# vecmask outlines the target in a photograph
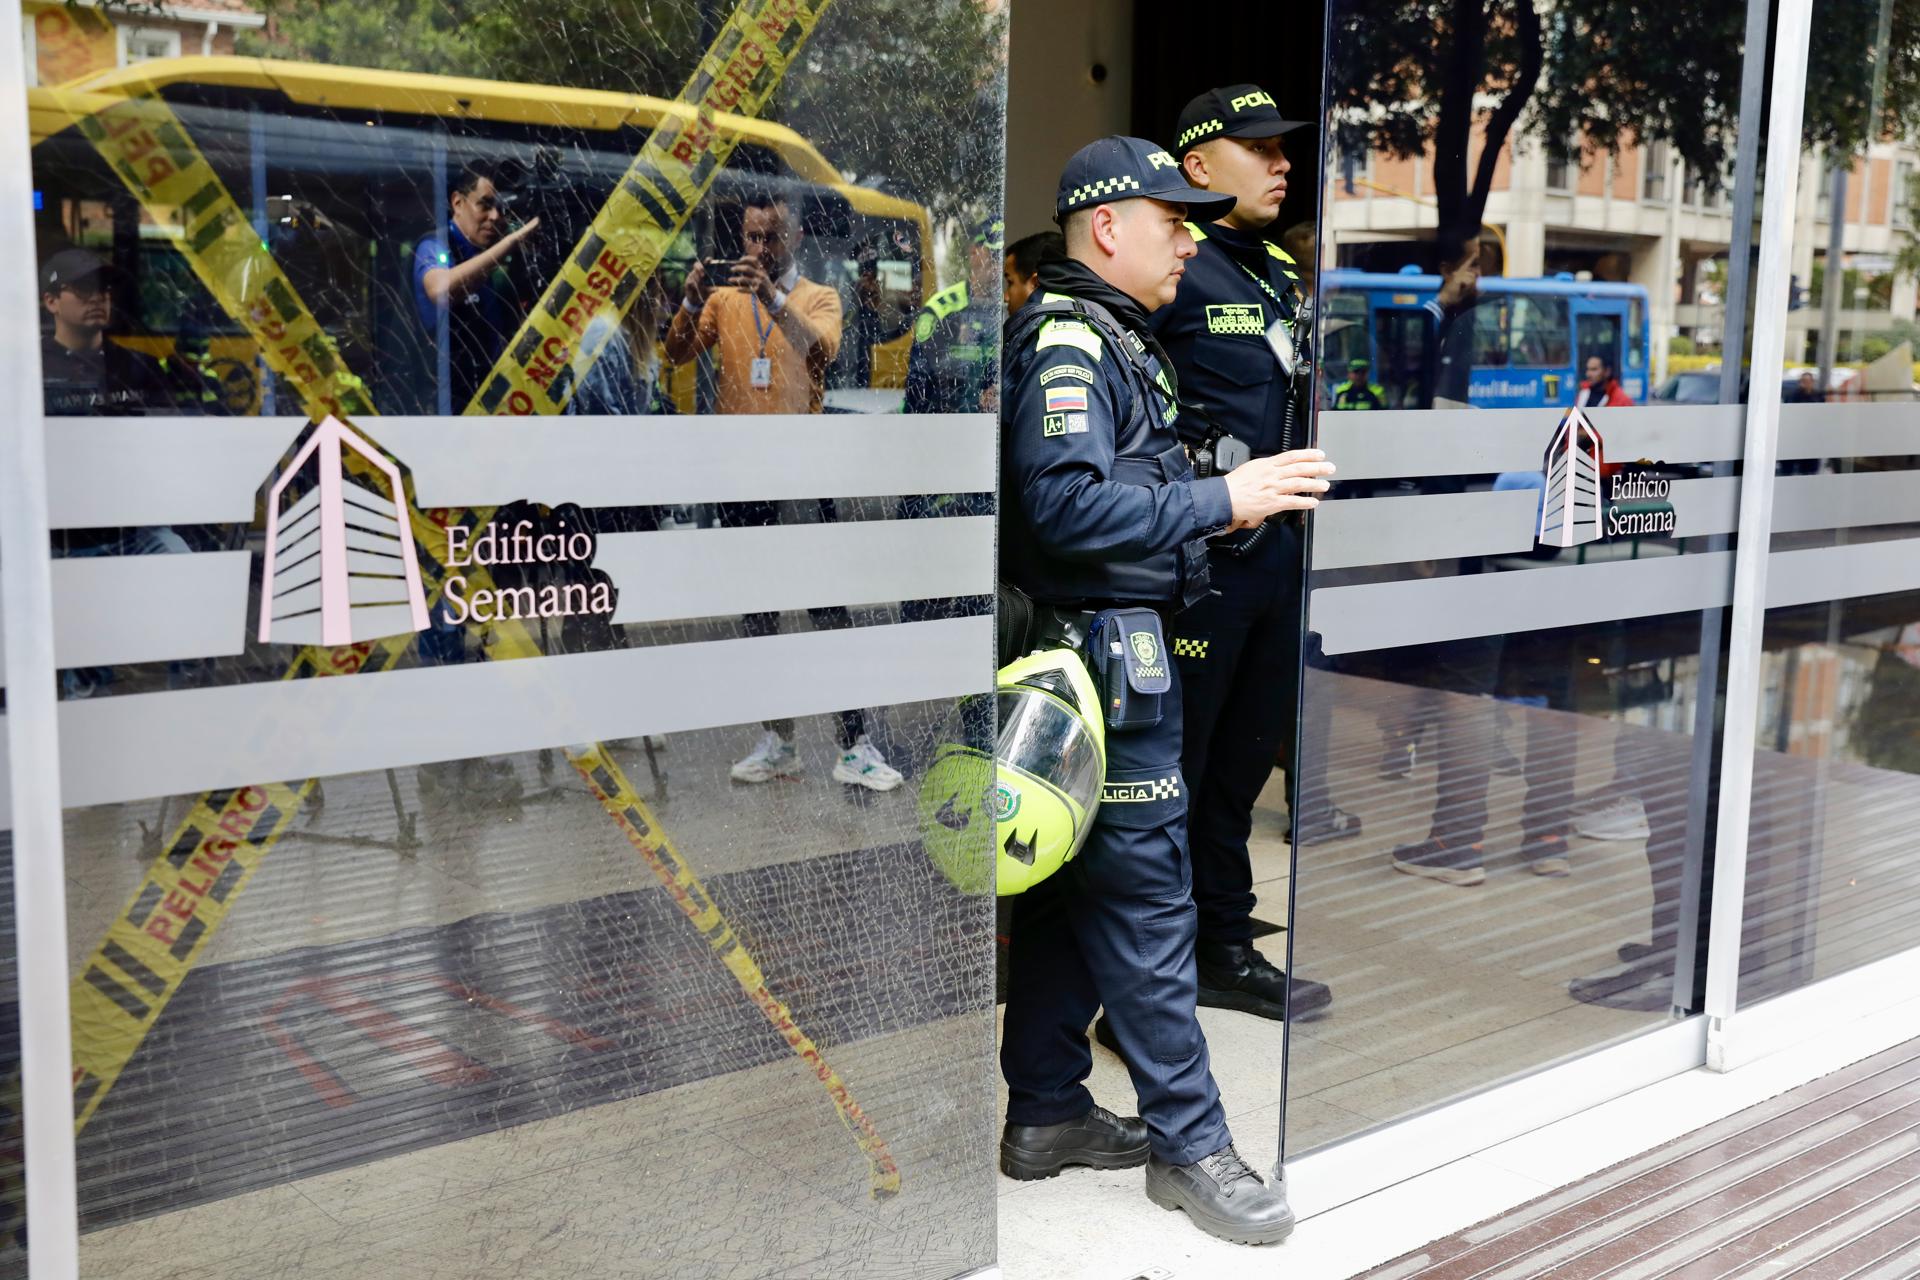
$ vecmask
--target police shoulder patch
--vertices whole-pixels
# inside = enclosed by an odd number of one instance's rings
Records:
[[[1095,381],[1094,371],[1079,365],[1067,364],[1051,366],[1040,373],[1039,380],[1043,386],[1063,378],[1070,378],[1084,381],[1090,384]]]
[[[914,336],[916,341],[925,341],[931,336],[936,324],[936,319],[931,311],[923,310],[917,318],[914,328]]]
[[[1036,350],[1043,350],[1060,345],[1072,346],[1093,356],[1096,361],[1102,359],[1102,343],[1097,333],[1084,321],[1051,319],[1042,324],[1036,339]]]

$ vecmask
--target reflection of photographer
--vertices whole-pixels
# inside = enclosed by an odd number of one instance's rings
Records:
[[[687,274],[682,304],[670,325],[665,344],[668,361],[681,365],[718,346],[716,409],[718,413],[818,413],[823,409],[826,369],[838,353],[842,330],[842,306],[836,290],[801,277],[794,254],[802,233],[783,196],[763,193],[749,197],[741,219],[744,256],[734,260],[702,259]]]
[[[518,327],[525,310],[516,284],[503,267],[507,257],[541,224],[538,216],[509,230],[502,197],[491,169],[475,161],[464,166],[449,182],[449,218],[444,230],[423,235],[414,254],[413,277],[416,308],[431,345],[443,351],[454,408],[465,407]]]

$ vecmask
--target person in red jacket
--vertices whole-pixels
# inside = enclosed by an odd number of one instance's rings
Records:
[[[1593,353],[1586,359],[1585,376],[1577,403],[1582,407],[1631,407],[1635,403],[1620,386],[1613,366],[1607,356]]]

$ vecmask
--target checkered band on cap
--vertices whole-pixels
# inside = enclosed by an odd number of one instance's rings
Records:
[[[1141,191],[1142,185],[1135,175],[1126,175],[1116,178],[1107,178],[1073,189],[1066,202],[1069,209],[1076,208],[1090,201],[1128,191]]]
[[[1224,128],[1224,122],[1217,118],[1196,124],[1181,134],[1177,141],[1177,148],[1183,150],[1189,147],[1191,143],[1209,134],[1217,132]]]

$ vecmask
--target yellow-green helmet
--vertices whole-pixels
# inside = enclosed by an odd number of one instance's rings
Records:
[[[965,893],[1017,894],[1044,880],[1077,854],[1090,829],[1105,772],[1104,727],[1099,696],[1080,657],[1070,650],[1050,650],[1020,658],[998,672],[996,695],[998,730],[993,754],[956,742],[941,747],[920,788],[919,809],[923,843],[933,861]],[[991,821],[996,853],[990,865],[985,859],[979,831]]]

